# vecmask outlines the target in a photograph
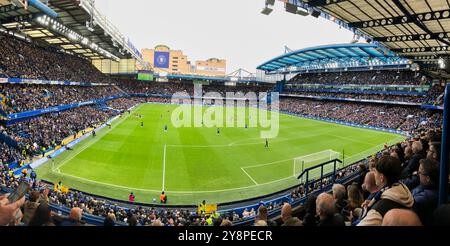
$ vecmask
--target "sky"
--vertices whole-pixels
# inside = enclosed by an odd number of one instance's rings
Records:
[[[274,11],[269,15],[264,15],[260,13],[264,6],[265,0],[129,0],[125,1],[101,0],[96,0],[96,5],[105,16],[126,36],[130,38],[133,43],[138,49],[147,48],[153,48],[157,45],[164,44],[175,50],[182,50],[190,61],[218,58],[227,60],[227,74],[241,68],[255,73],[257,66],[275,57],[284,53],[284,45],[294,50],[321,45],[343,43],[349,43],[354,36],[351,32],[326,19],[309,16],[306,17],[285,12],[283,2],[276,1]]]

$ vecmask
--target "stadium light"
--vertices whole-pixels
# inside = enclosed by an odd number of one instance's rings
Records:
[[[275,0],[266,0],[265,3],[265,7],[261,12],[262,14],[267,15],[268,15],[273,12],[273,7],[275,3]],[[272,7],[269,7],[270,6]]]
[[[444,59],[445,58],[440,57],[438,60],[438,62],[439,68],[444,70],[445,68],[446,70],[446,65]]]
[[[286,12],[294,14],[297,14],[303,16],[308,16],[309,14],[310,13],[306,10],[302,8],[298,8],[298,6],[294,4],[289,3],[285,3],[285,8]]]
[[[273,11],[274,10],[266,6],[261,12],[262,14],[267,15],[271,14]]]

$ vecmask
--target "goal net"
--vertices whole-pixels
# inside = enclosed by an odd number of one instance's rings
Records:
[[[341,158],[341,153],[331,150],[325,150],[323,151],[314,153],[294,158],[293,172],[293,176],[297,177],[306,169],[323,163],[332,160]],[[321,167],[316,169],[310,170],[309,174],[309,178],[315,178],[320,177]],[[334,171],[334,163],[330,163],[324,166],[324,174]],[[340,167],[335,167],[338,168]]]

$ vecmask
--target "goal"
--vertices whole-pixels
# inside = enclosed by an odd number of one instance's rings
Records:
[[[293,169],[293,177],[297,177],[306,169],[334,159],[339,159],[341,155],[339,152],[334,151],[330,149],[331,150],[326,150],[294,158]],[[309,174],[309,178],[316,178],[320,176],[321,168],[317,168],[319,169],[311,170]],[[328,173],[334,170],[334,163],[329,164],[324,166],[324,173]]]

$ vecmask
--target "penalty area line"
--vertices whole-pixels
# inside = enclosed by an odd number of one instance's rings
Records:
[[[255,184],[256,185],[258,186],[259,184],[245,171],[244,168],[241,168],[242,171],[252,180]]]

